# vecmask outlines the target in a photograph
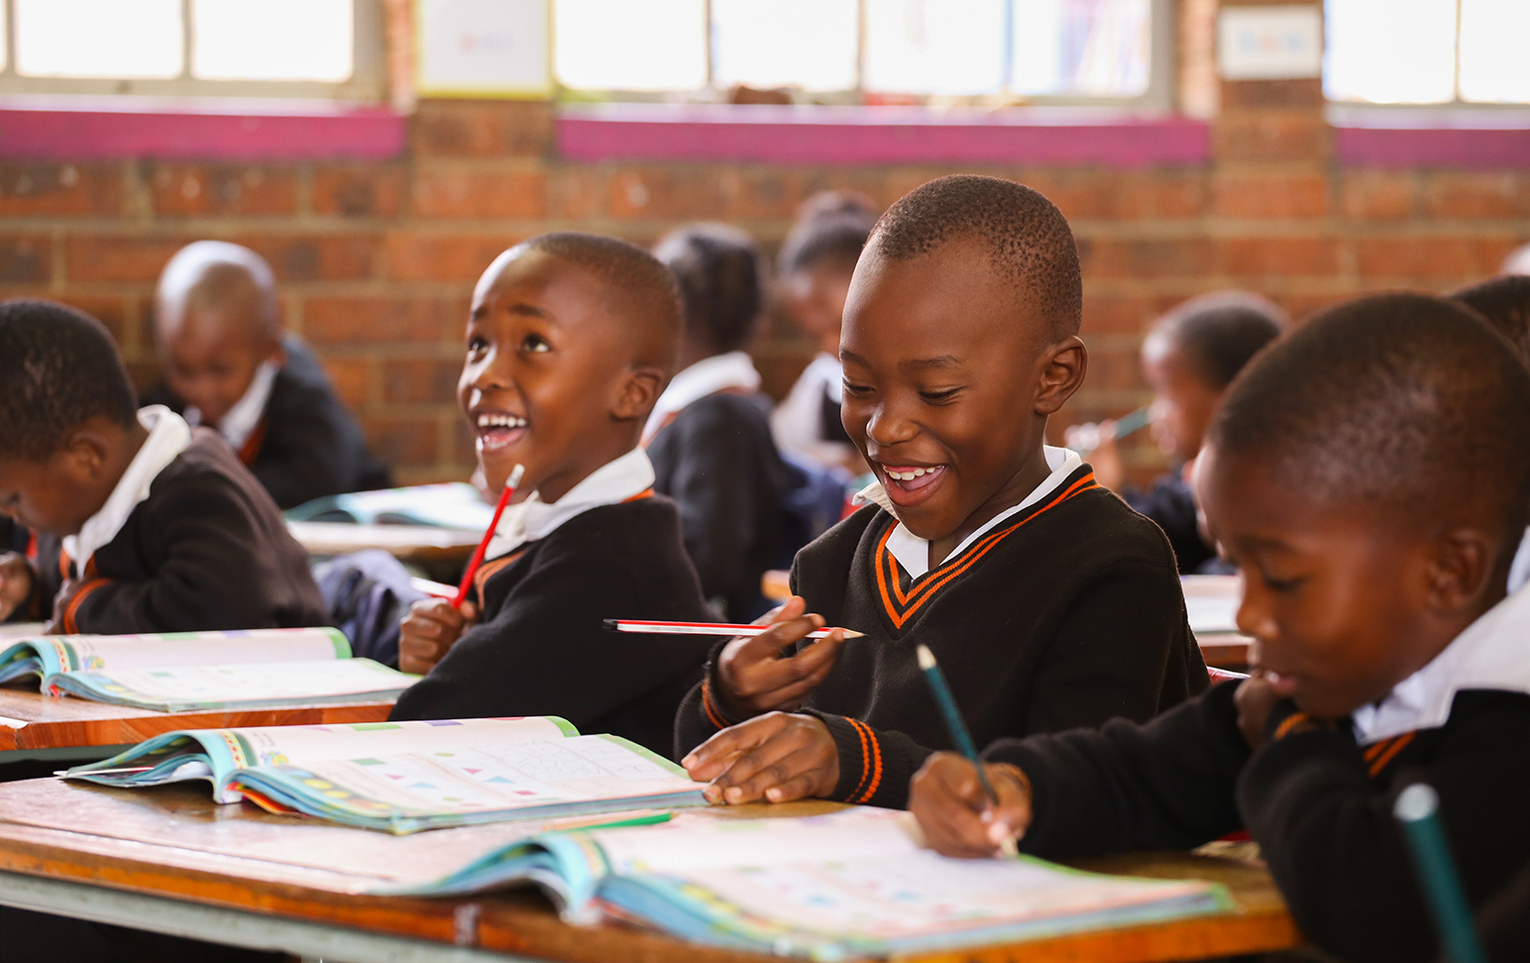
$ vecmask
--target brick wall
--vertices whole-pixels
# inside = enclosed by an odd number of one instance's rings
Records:
[[[571,164],[556,157],[549,106],[522,102],[425,101],[416,106],[405,156],[381,163],[207,164],[131,159],[108,163],[0,164],[0,294],[54,296],[92,312],[110,326],[140,379],[152,378],[151,287],[166,258],[182,243],[206,236],[246,243],[270,259],[280,281],[286,323],[313,343],[376,446],[409,482],[465,477],[471,466],[471,448],[452,399],[470,284],[494,255],[509,244],[544,230],[567,228],[613,233],[645,244],[688,218],[723,218],[753,231],[772,249],[786,233],[795,205],[817,189],[848,186],[888,203],[923,181],[957,167],[781,167],[742,163]],[[1317,83],[1221,83],[1213,125],[1213,157],[1204,165],[1141,170],[1041,167],[981,169],[1028,183],[1056,201],[1074,225],[1084,262],[1090,377],[1060,421],[1122,413],[1145,400],[1134,357],[1142,332],[1154,315],[1190,294],[1233,285],[1265,292],[1299,316],[1360,291],[1401,287],[1441,291],[1491,273],[1514,245],[1530,238],[1530,172],[1344,168],[1334,162]],[[812,350],[778,317],[772,317],[755,348],[769,390],[783,392]],[[1157,454],[1141,443],[1130,453],[1139,476],[1158,466]]]

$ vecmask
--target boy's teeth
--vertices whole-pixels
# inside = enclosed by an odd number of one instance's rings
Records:
[[[916,479],[936,470],[933,468],[917,468],[899,471],[884,467],[884,469],[891,478],[904,481]]]
[[[514,428],[523,427],[527,424],[525,419],[509,415],[493,413],[487,413],[478,415],[477,424],[479,428],[504,427]]]

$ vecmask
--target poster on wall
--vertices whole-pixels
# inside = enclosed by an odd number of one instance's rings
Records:
[[[416,0],[416,35],[415,68],[417,93],[427,97],[545,97],[553,88],[551,64],[551,0]]]

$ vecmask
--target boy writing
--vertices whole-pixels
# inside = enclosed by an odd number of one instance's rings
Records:
[[[1198,477],[1207,518],[1229,557],[1246,573],[1239,628],[1252,637],[1253,678],[1226,683],[1151,722],[998,742],[985,753],[1000,803],[987,809],[971,764],[945,753],[930,760],[914,781],[911,807],[933,846],[951,855],[983,855],[1014,833],[1029,853],[1058,856],[1147,848],[1187,848],[1244,827],[1253,835],[1303,934],[1345,960],[1429,960],[1436,942],[1391,806],[1396,794],[1416,780],[1431,783],[1441,798],[1440,815],[1471,903],[1480,905],[1512,879],[1530,857],[1530,830],[1521,809],[1530,784],[1530,664],[1524,657],[1530,594],[1505,595],[1507,571],[1530,507],[1530,374],[1491,331],[1449,302],[1416,294],[1369,297],[1332,310],[1271,348],[1232,386],[1213,424]]]
[[[1206,670],[1188,630],[1173,555],[1160,530],[1099,486],[1076,455],[1044,445],[1045,423],[1083,381],[1087,352],[1078,337],[1082,288],[1074,239],[1060,212],[1041,195],[1012,181],[958,175],[924,184],[889,209],[869,240],[851,284],[841,342],[845,428],[879,481],[864,493],[871,502],[799,553],[791,574],[795,598],[778,615],[770,632],[720,645],[704,682],[689,695],[677,720],[677,745],[693,778],[710,781],[709,798],[734,803],[815,796],[895,807],[906,801],[907,780],[932,750],[950,743],[917,662],[915,646],[923,642],[937,655],[978,739],[1099,724],[1116,715],[1144,721],[1207,686]],[[826,622],[867,634],[847,643],[838,632],[785,658],[807,632]]]
[[[0,511],[50,540],[35,570],[19,555],[6,556],[0,567],[0,600],[26,599],[42,613],[52,610],[56,632],[110,634],[322,625],[326,616],[303,551],[291,537],[270,497],[213,431],[190,428],[177,414],[157,405],[138,410],[134,390],[108,333],[97,321],[71,308],[45,301],[0,302]]]
[[[368,454],[361,430],[335,393],[317,358],[300,340],[282,331],[272,273],[265,261],[249,249],[221,241],[197,241],[178,251],[163,269],[156,292],[156,340],[167,382],[151,395],[184,415],[189,424],[215,428],[266,488],[283,510],[322,496],[390,486],[388,471]]]
[[[583,732],[612,732],[668,755],[675,707],[699,674],[708,643],[692,637],[614,635],[603,628],[605,618],[705,621],[709,614],[684,548],[674,503],[652,494],[654,470],[638,441],[644,422],[674,369],[682,312],[672,274],[644,250],[621,240],[559,232],[535,238],[500,255],[479,280],[473,296],[458,400],[476,436],[480,465],[491,491],[500,491],[516,463],[526,469],[519,489],[531,495],[507,509],[476,580],[473,599],[459,612],[440,599],[417,602],[401,625],[400,668],[429,674],[399,699],[392,717],[400,719],[552,714],[567,718]]]

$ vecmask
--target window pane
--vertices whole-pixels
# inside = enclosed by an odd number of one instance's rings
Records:
[[[1525,41],[1530,35],[1530,4],[1520,0],[1463,0],[1461,15],[1460,58],[1460,95],[1465,101],[1530,103],[1530,67],[1525,64]]]
[[[13,0],[15,8],[17,72],[27,76],[134,78],[174,78],[182,71],[182,29],[180,0]]]
[[[1003,0],[865,0],[866,19],[863,85],[867,90],[911,94],[975,94],[999,92],[1003,88],[1005,27]]]
[[[1325,91],[1330,99],[1382,103],[1436,103],[1454,99],[1456,0],[1327,0],[1326,9]]]
[[[723,87],[737,83],[766,88],[793,86],[808,90],[847,90],[856,85],[858,14],[856,0],[712,0],[715,83]]]
[[[349,79],[353,72],[353,0],[262,0],[257,4],[247,0],[192,0],[192,76],[216,80],[297,80],[339,82]]]
[[[1019,94],[1078,94],[1100,96],[1139,96],[1147,90],[1150,59],[1151,0],[1015,0],[1012,77],[1010,87]]]
[[[699,88],[706,83],[705,28],[705,0],[555,0],[556,73],[562,85],[585,89],[668,90]]]

